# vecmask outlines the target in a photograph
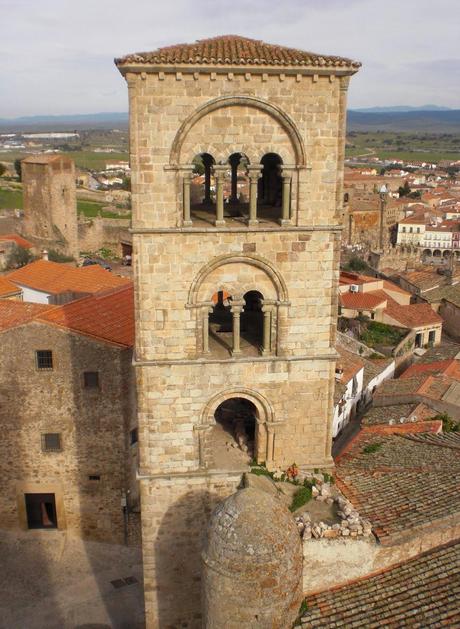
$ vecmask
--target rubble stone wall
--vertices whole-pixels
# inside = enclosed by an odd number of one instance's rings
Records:
[[[56,494],[58,527],[88,539],[124,543],[124,523],[121,499],[128,486],[126,429],[135,419],[135,409],[130,406],[127,392],[130,386],[131,353],[48,325],[35,323],[5,331],[1,335],[2,354],[0,364],[1,399],[0,414],[2,437],[0,448],[1,473],[2,479],[0,517],[1,526],[7,529],[27,528],[24,493],[45,493],[49,491]],[[62,451],[43,452],[41,435],[45,433],[60,433]],[[35,351],[44,349],[53,351],[53,370],[37,370]],[[83,386],[83,371],[99,371],[100,388],[88,389]],[[89,480],[90,476],[99,476],[101,480]]]
[[[411,529],[406,536],[396,539],[390,544],[381,545],[373,536],[363,538],[309,539],[303,540],[304,572],[304,592],[307,593],[327,589],[387,568],[438,546],[460,538],[460,521],[457,517],[431,523],[428,527]]]

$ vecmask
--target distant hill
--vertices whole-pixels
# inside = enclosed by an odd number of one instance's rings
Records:
[[[397,111],[393,108],[375,108],[371,111],[348,110],[348,130],[361,131],[379,131],[449,133],[460,133],[460,110],[452,110],[439,107],[435,109],[420,109],[408,110],[402,106]],[[128,112],[102,112],[100,113],[68,115],[44,116],[30,116],[13,119],[0,119],[0,133],[25,131],[29,132],[38,131],[69,131],[86,129],[127,129],[128,123]],[[433,105],[428,105],[424,107],[436,107]]]
[[[71,131],[81,129],[105,129],[115,128],[126,129],[128,125],[128,112],[101,112],[90,114],[48,115],[30,116],[22,117],[11,119],[0,119],[0,132],[37,131]]]
[[[347,116],[347,127],[348,131],[374,131],[405,132],[448,133],[460,133],[460,110],[427,110],[388,112],[364,112],[353,110],[349,110]]]
[[[452,109],[448,107],[440,106],[429,104],[421,106],[386,106],[366,108],[355,108],[351,110],[357,112],[372,113],[384,113],[399,112],[422,111],[448,111]]]

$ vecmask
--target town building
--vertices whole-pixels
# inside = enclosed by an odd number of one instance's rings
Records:
[[[341,316],[348,318],[353,318],[364,315],[375,321],[411,330],[415,348],[420,348],[426,345],[437,345],[441,341],[442,325],[442,319],[428,304],[422,303],[410,304],[411,294],[395,284],[383,279],[342,271],[340,275],[339,294],[339,311]]]
[[[235,36],[224,36],[185,45],[172,46],[149,53],[138,53],[115,60],[129,87],[133,211],[132,224],[137,312],[135,361],[138,385],[140,462],[147,627],[200,626],[200,538],[213,504],[233,492],[252,457],[274,469],[296,463],[304,468],[329,468],[332,464],[331,453],[338,270],[347,86],[360,64],[347,59],[313,54]],[[223,202],[228,165],[245,159],[251,188],[248,203]],[[203,163],[205,182],[203,199],[198,205],[190,202],[190,182],[197,158]],[[217,457],[219,441],[224,430],[234,442],[237,432],[242,448],[231,448]],[[215,204],[209,194],[212,179],[217,187]]]
[[[139,542],[139,499],[135,477],[137,465],[137,426],[134,377],[131,363],[134,338],[133,287],[128,285],[58,306],[0,299],[0,340],[3,358],[0,362],[2,442],[0,448],[0,466],[2,479],[0,517],[4,529],[41,529],[65,531],[89,539],[115,543]]]

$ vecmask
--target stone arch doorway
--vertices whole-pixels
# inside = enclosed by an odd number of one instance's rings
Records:
[[[258,427],[258,419],[257,408],[250,400],[240,397],[232,397],[220,403],[214,412],[214,424],[210,429],[207,436],[207,450],[210,469],[226,469],[230,470],[243,468],[249,465],[254,458],[257,447]]]
[[[270,403],[258,393],[250,390],[242,389],[231,389],[217,395],[206,405],[202,418],[202,423],[196,427],[198,433],[200,466],[212,469],[242,469],[249,465],[253,459],[270,464],[273,459],[274,437],[274,420],[273,413]]]

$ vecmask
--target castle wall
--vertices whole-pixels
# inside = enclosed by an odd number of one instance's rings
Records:
[[[22,173],[24,208],[24,224],[25,234],[39,241],[46,247],[58,250],[74,257],[78,257],[78,242],[75,179],[75,166],[73,161],[67,157],[54,155],[50,157],[44,156],[27,158],[22,161]]]

